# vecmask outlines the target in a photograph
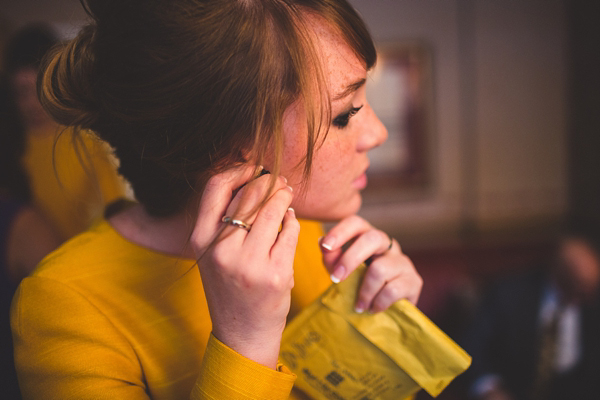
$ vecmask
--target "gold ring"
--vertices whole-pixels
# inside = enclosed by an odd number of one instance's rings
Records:
[[[365,259],[365,263],[368,267],[378,256],[381,256],[387,253],[392,248],[393,244],[393,238],[388,236],[390,241],[390,242],[387,249],[383,252],[379,254],[377,254],[370,256],[366,261]]]
[[[243,229],[247,231],[250,231],[251,227],[251,225],[237,219],[234,219],[228,216],[224,216],[221,221],[224,223],[231,225],[238,228]]]

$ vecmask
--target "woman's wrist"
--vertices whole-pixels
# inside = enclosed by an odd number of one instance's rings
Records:
[[[230,348],[241,355],[257,363],[276,370],[277,366],[283,328],[272,332],[253,333],[247,332],[242,333],[222,332],[217,329],[213,329],[213,334],[217,339]]]

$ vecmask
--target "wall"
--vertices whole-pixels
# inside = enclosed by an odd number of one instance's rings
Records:
[[[53,24],[63,35],[68,37],[72,36],[76,33],[76,29],[85,21],[87,16],[83,10],[78,0],[1,0],[0,12],[3,18],[15,28],[17,28],[28,23],[42,21],[47,21]]]
[[[582,0],[570,0],[567,4],[570,17],[569,62],[571,73],[570,108],[570,117],[572,121],[572,128],[570,132],[569,161],[570,213],[577,218],[593,218],[596,222],[600,221],[600,153],[600,103],[600,26],[598,22],[600,18],[600,3]]]
[[[432,150],[434,171],[433,186],[419,197],[393,204],[382,201],[365,205],[362,214],[409,241],[423,239],[460,236],[465,234],[530,228],[552,225],[564,215],[567,207],[566,110],[566,32],[563,5],[559,0],[498,1],[482,0],[410,0],[396,1],[374,0],[351,0],[368,23],[376,42],[412,39],[423,42],[431,48],[433,55],[435,130]]]
[[[482,226],[503,221],[538,219],[558,215],[566,209],[567,190],[566,145],[566,37],[563,5],[558,1],[534,1],[505,0],[477,2],[476,45],[477,74],[476,79],[478,154],[479,209],[478,214]]]

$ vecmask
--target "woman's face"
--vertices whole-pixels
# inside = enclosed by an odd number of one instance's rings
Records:
[[[36,86],[37,72],[34,68],[26,67],[18,70],[15,74],[12,82],[18,109],[26,128],[33,129],[43,127],[48,124],[52,123],[52,119],[46,113],[38,99]]]
[[[305,112],[300,101],[293,103],[284,113],[284,142],[282,174],[294,189],[295,194],[292,206],[299,217],[322,220],[337,220],[356,213],[361,205],[361,190],[367,186],[366,171],[369,165],[367,154],[369,150],[383,143],[387,137],[387,131],[366,100],[365,87],[367,76],[366,68],[343,39],[322,22],[312,19],[312,25],[321,56],[322,66],[331,100],[332,123],[325,141],[315,149],[311,174],[305,187],[301,184],[303,167],[296,167],[306,153],[307,128]]]

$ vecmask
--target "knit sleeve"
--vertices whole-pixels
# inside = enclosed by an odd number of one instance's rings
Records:
[[[278,370],[271,369],[246,358],[225,345],[211,334],[203,360],[200,375],[191,396],[191,400],[210,399],[229,399],[233,400],[252,399],[288,399],[296,376],[283,365],[278,365]]]

